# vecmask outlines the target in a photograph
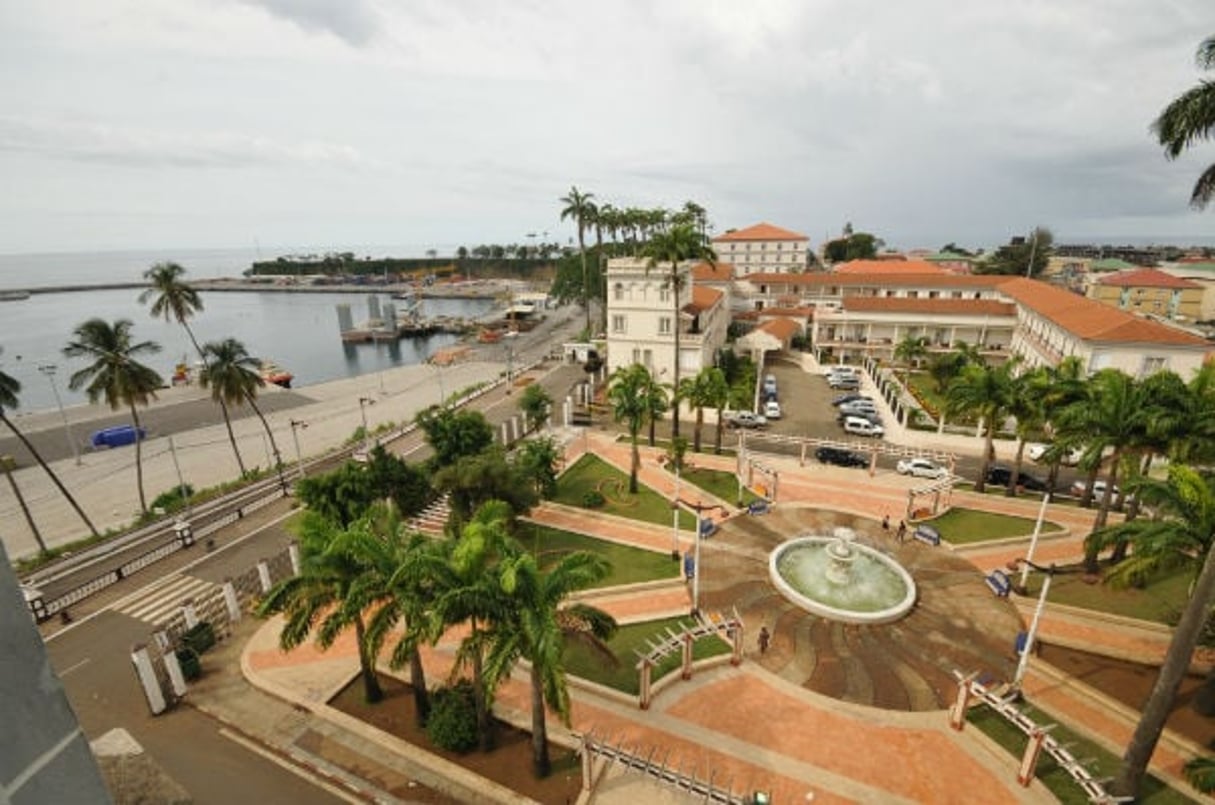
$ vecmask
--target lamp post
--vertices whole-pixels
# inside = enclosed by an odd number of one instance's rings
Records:
[[[48,363],[38,365],[37,370],[47,377],[52,389],[63,424],[66,439],[77,466],[81,464],[80,452],[71,427],[68,421],[55,380],[57,365]]]
[[[300,420],[290,419],[290,425],[292,432],[293,441],[297,459],[297,472],[300,480],[304,480],[305,474],[302,463],[302,454],[297,430],[307,428],[307,422]]]
[[[680,457],[676,455],[672,458],[675,468],[675,487],[674,496],[672,502],[673,517],[672,534],[672,558],[676,560],[680,558],[678,535],[679,515],[680,511],[679,502],[681,462]]]
[[[699,614],[699,599],[701,568],[701,523],[702,503],[698,500],[694,505],[696,513],[694,543],[694,565],[693,588],[692,616]]]
[[[1020,587],[1022,591],[1025,590],[1031,563],[1032,562],[1038,539],[1040,535],[1047,507],[1051,497],[1049,492],[1044,494],[1027,554],[1025,560],[1022,564],[1022,570],[1020,580]]]
[[[366,414],[366,405],[374,405],[374,400],[367,397],[359,397],[358,399],[364,435],[364,451],[370,451],[370,436],[368,428],[368,424]]]
[[[1033,648],[1037,631],[1052,579],[1057,569],[1053,564],[1047,567],[1036,564],[1025,558],[1016,559],[1025,566],[1045,574],[1042,587],[1032,620],[1024,642],[1012,683],[1014,687],[1019,688],[1028,664],[1028,659]]]
[[[511,387],[513,353],[513,345],[508,343],[505,347],[507,357],[506,380],[506,387],[505,394],[510,395],[512,390]]]

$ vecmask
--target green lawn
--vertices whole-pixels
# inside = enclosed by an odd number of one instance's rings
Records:
[[[1042,724],[1057,724],[1050,734],[1068,747],[1076,758],[1094,758],[1087,768],[1098,779],[1115,775],[1119,766],[1119,758],[1099,745],[1069,729],[1048,713],[1029,708],[1028,712],[1035,721]],[[967,715],[968,722],[977,727],[1007,750],[1010,754],[1009,773],[1013,774],[1013,767],[1023,754],[1027,738],[1019,729],[989,707],[980,706],[971,709]],[[1061,768],[1045,750],[1037,763],[1036,775],[1061,803],[1080,805],[1089,801],[1071,775]],[[1135,801],[1154,805],[1169,805],[1196,802],[1184,793],[1171,788],[1155,777],[1146,777],[1141,794]]]
[[[596,456],[586,453],[559,477],[555,501],[571,506],[582,507],[584,494],[598,490],[606,499],[606,504],[598,509],[605,513],[660,525],[670,526],[672,522],[670,501],[642,484],[636,496],[628,493],[629,476]],[[691,531],[695,528],[695,516],[683,510],[680,514],[680,528]]]
[[[610,665],[597,653],[579,644],[568,644],[563,655],[567,673],[634,695],[639,694],[639,673],[636,669],[638,658],[633,649],[644,650],[649,639],[665,633],[668,627],[677,631],[680,624],[692,624],[690,618],[673,618],[621,626],[608,645],[618,660],[617,665]],[[728,653],[732,650],[725,641],[714,636],[702,638],[694,643],[693,657],[697,660]],[[678,668],[681,661],[681,652],[677,649],[652,670],[652,680],[657,681],[669,672]]]
[[[702,468],[685,469],[681,474],[681,481],[687,482],[700,488],[720,499],[732,504],[737,502],[738,492],[738,485],[737,476],[732,472]],[[746,505],[761,498],[748,488],[744,487],[742,505]]]
[[[913,371],[904,381],[912,392],[930,413],[938,413],[944,410],[944,397],[937,391],[935,381],[927,372]],[[903,377],[901,370],[898,376]]]
[[[1035,524],[1034,519],[999,514],[964,508],[955,508],[928,522],[939,530],[943,539],[954,544],[967,544],[1020,536],[1029,537],[1033,532]],[[1062,526],[1045,520],[1041,533],[1048,533],[1062,530]]]
[[[520,529],[519,538],[528,549],[543,560],[556,554],[582,550],[600,555],[611,564],[611,572],[597,587],[607,587],[677,577],[680,572],[680,563],[671,559],[670,553],[660,553],[598,539],[584,535],[534,524],[522,523]]]
[[[1144,589],[1117,589],[1106,583],[1085,583],[1082,574],[1059,574],[1054,577],[1048,595],[1048,604],[1056,603],[1143,620],[1172,625],[1188,597],[1189,587],[1193,579],[1192,571],[1178,568],[1167,575],[1156,578]],[[1040,589],[1042,574],[1030,573],[1027,595],[1036,596]]]

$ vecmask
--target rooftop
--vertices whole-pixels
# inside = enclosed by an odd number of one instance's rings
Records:
[[[924,315],[971,315],[1013,317],[1016,312],[1015,304],[992,299],[962,299],[879,297],[867,297],[853,296],[843,298],[842,306],[844,310],[850,311],[914,313]]]
[[[809,241],[808,236],[764,222],[752,226],[728,232],[714,238],[712,242],[751,241]]]
[[[918,275],[944,273],[943,269],[932,263],[924,260],[901,260],[879,259],[875,260],[853,260],[836,266],[832,271],[837,274],[913,274]]]
[[[1096,281],[1099,285],[1122,287],[1141,287],[1187,289],[1197,289],[1203,287],[1196,283],[1153,268],[1143,268],[1118,273],[1111,276],[1103,277]]]

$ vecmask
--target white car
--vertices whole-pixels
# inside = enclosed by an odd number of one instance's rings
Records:
[[[1093,485],[1093,499],[1098,502],[1103,498],[1106,491],[1107,485],[1106,481],[1102,479],[1097,479]],[[1083,495],[1085,491],[1086,485],[1083,480],[1076,480],[1071,486],[1069,490],[1073,496],[1079,497]],[[1116,484],[1113,488],[1113,494],[1115,501],[1121,490]]]
[[[897,472],[901,474],[933,479],[945,478],[949,474],[947,469],[927,459],[921,458],[913,458],[899,461],[896,466]]]
[[[779,403],[775,400],[771,400],[764,404],[764,417],[769,420],[781,419],[781,408]]]
[[[869,437],[880,438],[884,437],[884,428],[880,425],[872,423],[869,420],[851,416],[846,416],[843,422],[844,431],[850,434]]]
[[[1048,444],[1035,443],[1028,445],[1026,453],[1031,460],[1036,462],[1040,462],[1048,449],[1052,446]],[[1083,452],[1082,448],[1072,448],[1062,456],[1060,463],[1066,466],[1074,466],[1078,464]]]

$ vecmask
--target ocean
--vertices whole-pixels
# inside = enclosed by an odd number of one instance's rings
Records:
[[[438,350],[459,340],[455,335],[437,335],[385,344],[344,344],[340,341],[336,305],[350,304],[356,323],[368,317],[368,294],[242,291],[202,293],[204,309],[190,323],[200,343],[232,336],[243,342],[251,355],[277,363],[295,375],[294,388],[421,362]],[[21,382],[18,413],[54,408],[56,389],[65,405],[88,402],[83,392],[68,389],[70,375],[87,364],[83,360],[63,357],[62,349],[71,339],[74,328],[88,318],[131,319],[135,340],[157,342],[163,350],[142,360],[169,381],[176,363],[194,364],[198,358],[181,326],[150,317],[147,306],[138,302],[139,289],[58,292],[33,295],[25,300],[0,302],[0,369]],[[424,299],[421,315],[481,316],[490,311],[494,300]],[[92,282],[139,279],[142,267],[131,276],[87,277]],[[53,378],[38,369],[46,364],[56,366]],[[390,300],[386,294],[379,294],[381,304]],[[397,300],[398,310],[406,303]]]

